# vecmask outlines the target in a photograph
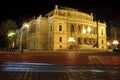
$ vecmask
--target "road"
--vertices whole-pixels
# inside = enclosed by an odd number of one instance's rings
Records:
[[[51,52],[49,53],[0,53],[0,80],[120,80],[120,55],[112,55],[106,54],[108,55],[98,54],[100,55],[93,54],[87,55],[89,54],[84,54],[72,52],[54,52],[56,53]]]

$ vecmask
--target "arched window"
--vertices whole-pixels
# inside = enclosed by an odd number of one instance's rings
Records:
[[[70,28],[70,32],[75,32],[74,25],[72,24]]]
[[[62,48],[62,45],[60,45],[60,48]]]
[[[50,37],[50,42],[52,42],[52,37]]]
[[[52,26],[50,26],[50,31],[52,31]]]
[[[86,38],[84,38],[84,42],[86,45]]]
[[[59,42],[62,42],[62,37],[59,37]]]
[[[101,30],[101,35],[103,35],[103,30]]]
[[[80,44],[80,37],[78,37],[78,44]]]
[[[104,44],[104,40],[102,40],[102,44]]]
[[[78,25],[78,32],[80,32],[80,25]]]

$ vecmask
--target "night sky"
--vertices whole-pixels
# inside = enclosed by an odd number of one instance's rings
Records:
[[[12,19],[18,22],[18,23],[22,23],[22,21],[24,21],[28,19],[34,17],[32,16],[37,16],[41,14],[43,15],[49,12],[54,9],[55,5],[58,5],[62,7],[68,7],[76,9],[79,11],[81,11],[87,13],[91,13],[91,12],[95,15],[96,15],[98,19],[108,21],[112,20],[113,21],[117,21],[119,24],[120,20],[120,11],[119,4],[111,2],[105,2],[105,0],[100,0],[102,1],[96,0],[13,0],[15,1],[9,0],[5,0],[1,2],[0,3],[0,21],[4,21],[8,19]]]

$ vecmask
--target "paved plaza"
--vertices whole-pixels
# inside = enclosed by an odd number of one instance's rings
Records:
[[[58,51],[58,53],[20,53],[0,53],[0,80],[120,80],[120,56],[118,53],[114,54],[109,53],[105,54],[87,54],[73,53],[75,52],[69,53],[61,53],[61,55]]]

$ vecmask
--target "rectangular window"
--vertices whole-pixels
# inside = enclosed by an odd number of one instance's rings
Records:
[[[62,31],[62,25],[59,25],[59,31]]]
[[[78,25],[78,32],[80,32],[80,25]]]
[[[50,36],[50,44],[52,42],[52,38]]]
[[[103,35],[103,31],[101,31],[101,35]]]
[[[102,39],[102,44],[104,44],[104,41]]]
[[[50,31],[52,31],[52,26],[50,26]]]
[[[62,37],[59,37],[59,42],[62,42]]]
[[[80,44],[80,38],[78,36],[78,44]]]
[[[60,48],[62,48],[62,45],[60,45]]]
[[[71,25],[70,30],[70,32],[75,32],[75,30],[74,25]]]
[[[84,42],[86,45],[86,38],[84,38]]]

